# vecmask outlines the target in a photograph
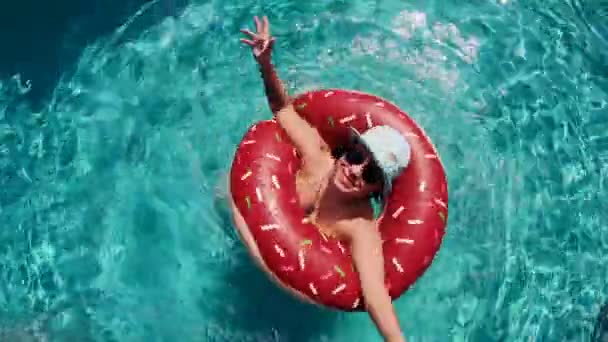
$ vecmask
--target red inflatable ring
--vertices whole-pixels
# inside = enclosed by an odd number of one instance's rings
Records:
[[[362,290],[347,247],[339,241],[322,235],[316,227],[305,220],[297,199],[295,176],[300,166],[300,160],[287,135],[275,120],[257,122],[246,133],[236,152],[231,169],[230,184],[233,207],[237,209],[254,241],[263,262],[275,280],[289,290],[314,303],[345,311],[360,311],[364,309]],[[294,99],[294,106],[300,115],[316,128],[324,139],[332,148],[347,142],[350,125],[361,132],[378,125],[388,125],[403,133],[412,148],[410,164],[393,183],[393,188],[378,222],[382,234],[385,265],[386,285],[393,300],[406,291],[428,268],[441,245],[448,215],[447,183],[444,168],[432,143],[420,127],[406,114],[394,105],[376,96],[354,91],[331,89],[305,93]]]

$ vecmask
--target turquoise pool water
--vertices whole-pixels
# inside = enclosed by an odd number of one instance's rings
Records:
[[[607,297],[608,201],[603,193],[608,185],[608,30],[606,4],[601,1],[560,0],[440,1],[271,1],[194,1],[176,18],[168,18],[142,30],[141,23],[157,3],[145,8],[113,34],[100,39],[84,49],[74,74],[59,82],[50,101],[39,111],[32,111],[23,97],[29,84],[17,78],[1,81],[0,142],[0,336],[9,341],[373,341],[380,339],[367,315],[338,313],[301,304],[278,290],[254,267],[234,231],[225,201],[225,179],[236,144],[252,122],[269,117],[261,83],[249,51],[238,42],[240,28],[251,24],[252,15],[268,13],[277,39],[275,60],[292,93],[320,87],[345,87],[375,93],[397,103],[419,121],[436,144],[446,168],[450,187],[450,215],[448,231],[438,258],[416,286],[395,302],[408,341],[589,341],[600,305]]]

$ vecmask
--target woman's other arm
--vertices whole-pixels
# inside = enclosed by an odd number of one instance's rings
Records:
[[[368,312],[384,339],[389,342],[405,342],[390,296],[384,282],[384,263],[382,251],[382,242],[381,237],[374,222],[363,219],[358,219],[350,223],[349,231],[350,245],[355,266],[358,272],[367,309]]]

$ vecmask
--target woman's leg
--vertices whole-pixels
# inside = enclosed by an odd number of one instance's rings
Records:
[[[282,282],[280,280],[269,268],[264,261],[260,253],[254,238],[249,229],[243,217],[240,213],[234,202],[230,193],[230,189],[229,176],[226,182],[226,191],[227,195],[226,198],[231,209],[234,223],[239,235],[250,255],[253,258],[255,263],[261,270],[265,272],[272,281],[280,287],[286,290],[294,296],[304,302],[312,304],[316,304],[298,291],[288,286]]]

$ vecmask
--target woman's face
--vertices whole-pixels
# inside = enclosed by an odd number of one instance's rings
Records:
[[[333,182],[337,189],[344,193],[356,198],[367,197],[372,193],[380,191],[382,187],[382,173],[375,163],[370,153],[366,150],[364,146],[359,144],[353,144],[347,148],[345,153],[336,161],[334,168]]]

